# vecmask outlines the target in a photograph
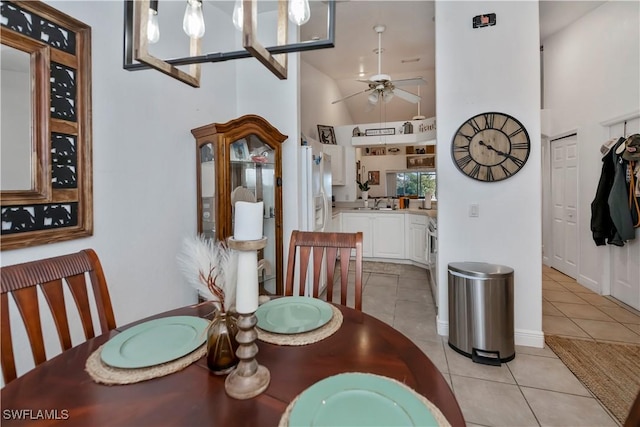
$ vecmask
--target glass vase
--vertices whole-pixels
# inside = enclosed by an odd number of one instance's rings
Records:
[[[236,339],[236,335],[238,331],[237,324],[237,318],[226,312],[217,311],[207,331],[207,363],[210,370],[217,375],[222,375],[230,372],[237,364],[239,360],[235,353],[238,347]]]

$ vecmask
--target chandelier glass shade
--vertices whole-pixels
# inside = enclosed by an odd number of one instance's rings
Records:
[[[205,34],[205,24],[202,9],[202,4],[201,0],[187,0],[187,4],[183,20],[183,29],[186,34],[192,38],[199,39]]]
[[[147,37],[150,44],[158,43],[160,36],[160,30],[158,21],[157,1],[154,9],[152,4],[149,10],[149,14],[147,28]]]

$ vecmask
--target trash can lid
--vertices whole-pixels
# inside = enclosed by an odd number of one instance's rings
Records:
[[[448,265],[449,270],[455,272],[478,278],[492,278],[513,274],[513,268],[506,266],[480,262],[455,262]]]

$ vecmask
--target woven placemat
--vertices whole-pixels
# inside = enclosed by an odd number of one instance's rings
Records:
[[[439,427],[451,427],[451,425],[439,409],[425,397],[409,387],[405,384],[398,381],[392,378],[387,377],[374,374],[366,374],[369,375],[380,377],[395,383],[405,388],[417,397],[430,411],[438,424]],[[300,395],[299,395],[290,402],[280,420],[278,427],[289,427],[289,419],[292,411]]]
[[[131,384],[168,375],[174,373],[183,369],[206,355],[206,344],[202,346],[190,353],[178,359],[162,364],[144,368],[128,369],[118,368],[112,367],[103,363],[100,356],[103,346],[101,346],[89,356],[85,365],[85,369],[95,382],[110,385],[118,385]]]
[[[257,327],[256,328],[257,333],[260,340],[268,343],[280,345],[297,346],[311,344],[322,340],[334,334],[341,327],[343,320],[343,316],[340,310],[332,304],[331,306],[333,313],[333,315],[328,323],[317,329],[308,332],[296,334],[278,334],[265,331]]]

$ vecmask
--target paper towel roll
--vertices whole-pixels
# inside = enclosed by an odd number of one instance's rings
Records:
[[[248,202],[239,201],[235,203],[234,224],[234,239],[242,241],[251,240],[260,240],[263,236],[263,202],[252,203]]]

